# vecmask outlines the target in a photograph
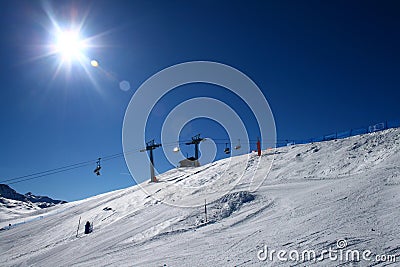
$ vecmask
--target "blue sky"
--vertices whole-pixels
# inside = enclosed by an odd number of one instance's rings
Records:
[[[1,21],[0,121],[3,126],[0,132],[0,181],[98,158],[122,152],[122,124],[126,108],[136,89],[152,75],[165,68],[179,63],[196,60],[208,60],[224,63],[240,70],[256,82],[268,101],[275,119],[278,139],[304,139],[364,126],[387,120],[399,120],[400,51],[399,18],[400,5],[397,1],[104,1],[13,1],[0,3]],[[102,176],[95,176],[92,172],[96,164],[12,185],[19,192],[32,192],[70,201],[129,186],[134,184],[122,156],[103,163]],[[86,57],[98,60],[101,68],[89,68],[87,73],[77,61],[69,68],[65,65],[56,72],[60,59],[58,55],[44,56],[51,40],[52,23],[49,14],[62,27],[83,21],[81,32],[82,37],[93,37],[90,42],[96,46],[85,49]],[[206,96],[218,98],[230,103],[242,117],[255,139],[258,132],[252,128],[255,119],[243,103],[227,92],[206,84],[191,84],[184,86],[158,103],[151,118],[153,126],[161,124],[166,115],[180,100],[196,96]],[[198,133],[218,139],[227,139],[225,131],[213,121],[197,120],[183,128],[180,139],[185,140]],[[171,168],[157,149],[154,155],[162,171]],[[131,89],[125,92],[118,87],[121,80],[130,81]],[[146,129],[148,135],[159,136],[157,126]],[[223,157],[223,145],[219,145],[218,158]],[[193,153],[185,148],[184,153]]]

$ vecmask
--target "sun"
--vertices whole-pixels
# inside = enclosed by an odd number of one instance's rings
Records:
[[[74,60],[79,60],[82,56],[84,51],[83,51],[85,47],[84,42],[80,37],[79,31],[69,30],[61,31],[57,33],[55,47],[55,52],[61,56],[62,60],[70,62]]]
[[[39,54],[31,59],[34,60],[49,59],[50,66],[55,70],[49,82],[55,81],[59,75],[64,75],[69,80],[77,79],[84,76],[70,75],[73,74],[81,74],[83,71],[91,82],[97,87],[97,84],[93,73],[102,73],[104,69],[100,67],[100,63],[93,56],[98,57],[99,49],[105,46],[100,41],[109,31],[94,34],[86,22],[91,10],[83,8],[78,10],[74,5],[70,7],[71,18],[63,16],[63,19],[57,18],[55,10],[50,2],[44,1],[43,7],[48,23],[43,23],[43,26],[47,33],[47,37],[44,40],[43,44],[38,47]],[[93,34],[88,35],[89,31]],[[99,69],[94,72],[96,68]]]

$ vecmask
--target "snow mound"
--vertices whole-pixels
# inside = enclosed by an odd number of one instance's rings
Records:
[[[246,203],[254,200],[255,196],[251,193],[246,191],[242,191],[238,192],[235,192],[226,194],[217,201],[214,206],[214,210],[216,210],[212,216],[212,218],[216,220],[220,220],[229,217],[234,212],[240,209],[241,206]]]

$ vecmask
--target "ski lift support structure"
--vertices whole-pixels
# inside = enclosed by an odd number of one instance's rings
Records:
[[[193,145],[194,143],[195,147],[195,157],[194,155],[195,160],[198,160],[199,156],[198,154],[199,150],[199,143],[204,140],[205,140],[205,138],[201,138],[199,133],[198,135],[197,135],[193,137],[192,136],[192,141],[190,142],[184,143],[187,145]]]
[[[146,148],[139,151],[141,152],[150,151],[149,155],[150,157],[150,181],[153,182],[157,182],[157,180],[155,176],[154,165],[153,150],[157,148],[162,146],[162,144],[155,144],[154,139],[146,143]]]

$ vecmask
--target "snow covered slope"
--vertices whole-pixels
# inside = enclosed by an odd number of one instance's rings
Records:
[[[400,129],[391,129],[385,131],[333,141],[280,148],[263,152],[261,159],[254,155],[245,155],[212,163],[195,169],[172,170],[157,177],[161,181],[155,184],[145,183],[141,185],[151,196],[136,186],[51,208],[45,213],[33,215],[29,218],[9,220],[0,223],[0,228],[12,224],[10,229],[0,231],[0,259],[3,266],[25,265],[30,266],[257,266],[281,266],[306,265],[327,266],[348,265],[352,266],[391,265],[396,267],[396,263],[375,261],[374,255],[400,255],[400,229],[399,225],[400,205]],[[277,259],[260,261],[260,252],[266,245],[271,250],[312,250],[319,251],[337,248],[337,239],[347,242],[347,248],[360,251],[370,250],[372,254],[370,262],[362,259],[358,262],[334,261],[325,256],[320,261],[286,262]],[[94,232],[88,235],[83,235],[83,226],[86,221],[94,222]],[[255,192],[249,184],[253,181],[260,181],[267,174],[267,178]],[[207,223],[203,205],[207,200]],[[78,221],[81,216],[81,225],[76,238]],[[243,177],[236,185],[237,177]]]

